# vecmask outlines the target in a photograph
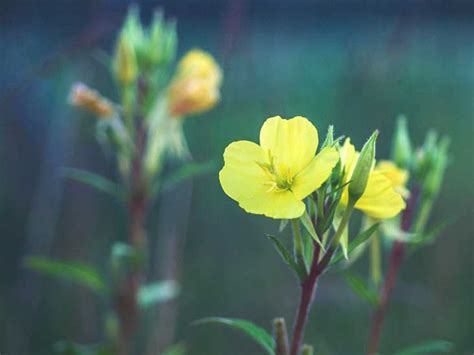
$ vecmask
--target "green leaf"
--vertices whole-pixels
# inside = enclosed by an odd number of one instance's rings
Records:
[[[23,264],[25,268],[50,276],[66,280],[75,282],[100,294],[104,294],[108,291],[105,280],[102,277],[93,267],[83,263],[70,261],[61,261],[39,256],[28,256],[23,259]]]
[[[274,355],[275,342],[272,336],[266,332],[263,328],[259,327],[248,321],[239,319],[235,319],[216,317],[209,317],[197,321],[192,324],[199,325],[209,323],[218,323],[223,324],[243,332],[258,343],[261,347],[265,349],[268,354]]]
[[[360,245],[364,243],[365,241],[369,239],[378,227],[380,223],[376,223],[355,237],[353,241],[349,244],[348,251],[349,256],[351,252]],[[344,255],[342,250],[338,250],[334,255],[332,259],[331,260],[330,265],[333,265],[337,263],[343,259]]]
[[[112,182],[104,177],[91,172],[73,168],[62,168],[61,171],[62,176],[85,184],[90,186],[115,198],[120,201],[123,201],[124,195],[118,184]]]
[[[343,276],[345,280],[352,290],[362,299],[369,302],[373,306],[377,305],[379,301],[377,292],[369,288],[362,279],[358,276],[354,274],[347,272],[343,272]]]
[[[303,225],[308,232],[311,236],[321,247],[324,252],[325,249],[316,232],[312,223],[311,218],[307,212],[306,210],[305,212],[300,218],[301,221]]]
[[[285,229],[289,222],[289,219],[282,219],[280,222],[280,223],[278,231],[280,233]]]
[[[138,303],[141,308],[145,308],[153,305],[159,303],[165,302],[176,297],[179,292],[179,286],[176,281],[170,280],[166,280],[147,284],[140,287],[138,294]]]
[[[424,354],[443,353],[447,353],[452,351],[454,347],[453,343],[448,341],[442,340],[432,340],[434,341],[429,341],[413,346],[406,348],[395,353],[394,355],[415,355]]]
[[[340,243],[339,243],[343,253],[344,257],[347,261],[348,257],[349,239],[349,237],[348,228],[346,227],[342,232],[341,234]],[[342,220],[343,210],[338,208],[334,215],[333,220],[333,225],[335,230],[337,230]]]
[[[89,344],[85,345],[79,344],[69,341],[60,341],[55,343],[53,349],[54,354],[63,355],[113,355],[114,352],[107,346],[102,344]]]
[[[276,249],[282,258],[298,276],[301,280],[306,276],[305,274],[305,270],[302,270],[299,265],[295,262],[292,255],[288,250],[278,238],[272,235],[267,235],[267,236],[273,243]]]
[[[167,191],[177,184],[193,177],[207,174],[217,169],[217,163],[214,161],[210,161],[203,163],[189,163],[184,165],[167,177],[165,178],[161,187],[162,191]]]
[[[186,348],[183,343],[178,343],[174,345],[173,345],[164,351],[163,355],[184,355],[185,353]]]

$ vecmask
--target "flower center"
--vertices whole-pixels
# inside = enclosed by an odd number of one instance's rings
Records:
[[[291,173],[290,169],[283,164],[276,164],[273,158],[269,152],[269,159],[270,163],[257,162],[258,165],[263,169],[267,176],[268,180],[265,184],[269,186],[268,192],[277,191],[290,191],[293,184],[294,177]]]

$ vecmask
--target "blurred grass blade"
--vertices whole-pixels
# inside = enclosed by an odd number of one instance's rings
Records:
[[[349,244],[348,251],[349,256],[351,252],[360,245],[364,243],[365,241],[369,239],[376,230],[378,228],[379,224],[378,223],[373,225],[366,230],[355,237],[353,241]],[[344,259],[344,255],[343,251],[339,249],[334,255],[330,263],[330,265],[334,265],[343,259]]]
[[[138,303],[141,308],[146,308],[150,306],[170,300],[177,296],[179,292],[179,286],[176,281],[170,280],[166,280],[147,284],[140,287],[138,294]]]
[[[267,235],[267,236],[273,243],[276,249],[282,258],[287,264],[298,276],[302,281],[306,275],[304,270],[295,262],[292,255],[288,250],[278,238],[272,235]]]
[[[445,353],[452,352],[454,347],[452,343],[448,341],[444,340],[432,340],[434,341],[429,341],[412,346],[399,351],[393,355],[415,355],[426,354],[441,353]]]
[[[193,323],[193,325],[198,325],[210,323],[217,323],[225,325],[241,331],[250,337],[257,342],[260,346],[264,348],[269,355],[274,355],[275,342],[272,336],[266,332],[263,328],[259,327],[248,321],[239,319],[224,318],[218,317],[207,317],[209,318],[204,318]]]
[[[108,291],[106,283],[100,274],[92,266],[78,262],[54,260],[46,257],[34,256],[28,256],[23,259],[23,265],[28,269],[50,276],[74,282],[90,289],[100,294],[104,294]]]
[[[379,301],[377,291],[370,289],[360,277],[354,274],[346,272],[342,275],[349,286],[354,292],[357,295],[362,299],[368,302],[373,306],[377,305]]]
[[[100,191],[110,195],[120,201],[123,201],[123,194],[118,184],[112,182],[104,177],[94,173],[83,170],[72,168],[61,168],[61,175],[67,178],[83,183],[92,187]]]
[[[167,177],[165,177],[162,186],[162,190],[166,191],[170,189],[177,184],[193,177],[207,174],[213,171],[217,170],[217,164],[214,160],[202,163],[189,163],[184,165],[171,174]]]

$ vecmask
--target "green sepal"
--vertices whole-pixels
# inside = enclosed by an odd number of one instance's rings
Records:
[[[210,323],[217,323],[222,324],[241,331],[250,337],[264,349],[266,350],[267,354],[274,355],[275,342],[273,338],[267,331],[251,322],[245,320],[217,317],[207,317],[209,318],[204,318],[197,321],[193,322],[193,325],[200,325]]]

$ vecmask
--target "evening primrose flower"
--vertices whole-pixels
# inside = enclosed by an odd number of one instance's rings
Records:
[[[383,169],[377,169],[373,167],[369,175],[365,191],[355,204],[355,208],[360,210],[370,217],[376,219],[387,219],[395,216],[405,208],[405,203],[400,193],[397,192],[392,180],[383,173]],[[350,181],[353,172],[359,156],[359,154],[351,143],[349,138],[347,138],[340,150],[341,163],[344,168],[344,182]],[[342,194],[341,201],[342,205],[347,205],[348,201],[348,188],[346,187]],[[395,176],[400,181],[404,181],[399,176]]]
[[[183,57],[178,65],[177,72],[171,83],[169,90],[169,109],[172,116],[177,117],[204,112],[216,105],[220,98],[220,94],[219,90],[222,80],[222,71],[211,55],[203,51],[195,49],[190,51]]]
[[[300,116],[289,119],[283,119],[279,115],[266,120],[260,131],[260,145],[249,141],[237,141],[230,144],[224,152],[224,166],[219,174],[220,182],[225,193],[239,203],[240,207],[249,213],[258,214],[277,219],[293,219],[302,216],[305,210],[303,199],[312,193],[326,181],[330,175],[339,158],[337,150],[331,147],[326,147],[315,156],[318,144],[318,133],[316,127],[305,118]]]

